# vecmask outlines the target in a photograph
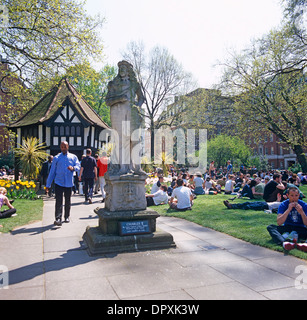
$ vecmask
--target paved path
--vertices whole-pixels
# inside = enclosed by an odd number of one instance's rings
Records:
[[[43,220],[17,229],[10,234],[0,234],[0,265],[6,266],[9,271],[9,289],[0,289],[0,299],[72,299],[133,300],[195,300],[218,299],[307,299],[307,289],[298,289],[295,280],[303,277],[303,271],[307,272],[306,262],[299,259],[259,247],[180,219],[168,217],[160,217],[157,221],[157,227],[172,234],[177,245],[177,249],[107,255],[103,257],[89,257],[82,239],[86,226],[98,226],[98,220],[93,210],[101,204],[97,195],[91,205],[83,203],[83,197],[77,195],[72,197],[73,204],[71,222],[59,228],[54,226],[54,198],[45,199]],[[300,269],[299,273],[295,273],[296,268]],[[304,285],[307,287],[307,278]]]

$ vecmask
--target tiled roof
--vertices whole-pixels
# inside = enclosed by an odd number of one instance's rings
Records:
[[[110,128],[99,116],[93,109],[82,97],[77,91],[69,82],[67,79],[62,79],[57,86],[54,87],[42,98],[23,116],[15,122],[10,125],[10,128],[14,128],[26,126],[36,124],[40,124],[52,118],[57,112],[59,107],[61,107],[66,99],[67,97],[83,119],[91,125],[96,125],[103,128]]]

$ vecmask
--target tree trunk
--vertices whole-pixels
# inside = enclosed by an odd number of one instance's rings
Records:
[[[301,145],[295,145],[293,149],[294,149],[294,151],[297,156],[298,161],[302,168],[302,172],[305,173],[307,173],[307,159],[305,154]]]
[[[155,145],[154,147],[155,139],[155,134],[154,123],[151,123],[150,132],[151,136],[151,140],[150,153],[151,161],[155,160],[154,159],[155,153]]]

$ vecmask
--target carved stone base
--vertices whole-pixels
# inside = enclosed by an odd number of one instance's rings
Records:
[[[145,210],[147,205],[146,201],[145,192],[145,181],[148,175],[140,175],[130,174],[110,176],[107,173],[105,176],[106,183],[105,190],[106,191],[105,208],[111,212],[133,210]]]
[[[160,215],[152,209],[133,211],[112,212],[102,208],[100,210],[98,207],[95,211],[99,217],[99,226],[94,228],[87,227],[85,234],[84,232],[83,238],[87,244],[89,255],[100,255],[110,253],[117,253],[147,250],[158,250],[172,248],[176,247],[171,234],[160,230],[156,230],[156,219]]]

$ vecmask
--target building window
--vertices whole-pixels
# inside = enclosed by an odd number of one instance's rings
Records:
[[[71,132],[71,136],[75,136],[76,132],[75,127],[73,126],[72,125],[71,130],[70,134]]]
[[[60,136],[64,136],[64,126],[60,126]]]
[[[81,128],[82,127],[78,126],[76,128],[76,134],[77,136],[81,136]]]
[[[270,142],[273,142],[273,137],[274,139],[273,133],[271,133],[270,138]]]
[[[274,155],[275,153],[274,147],[272,145],[271,150],[271,155]]]

